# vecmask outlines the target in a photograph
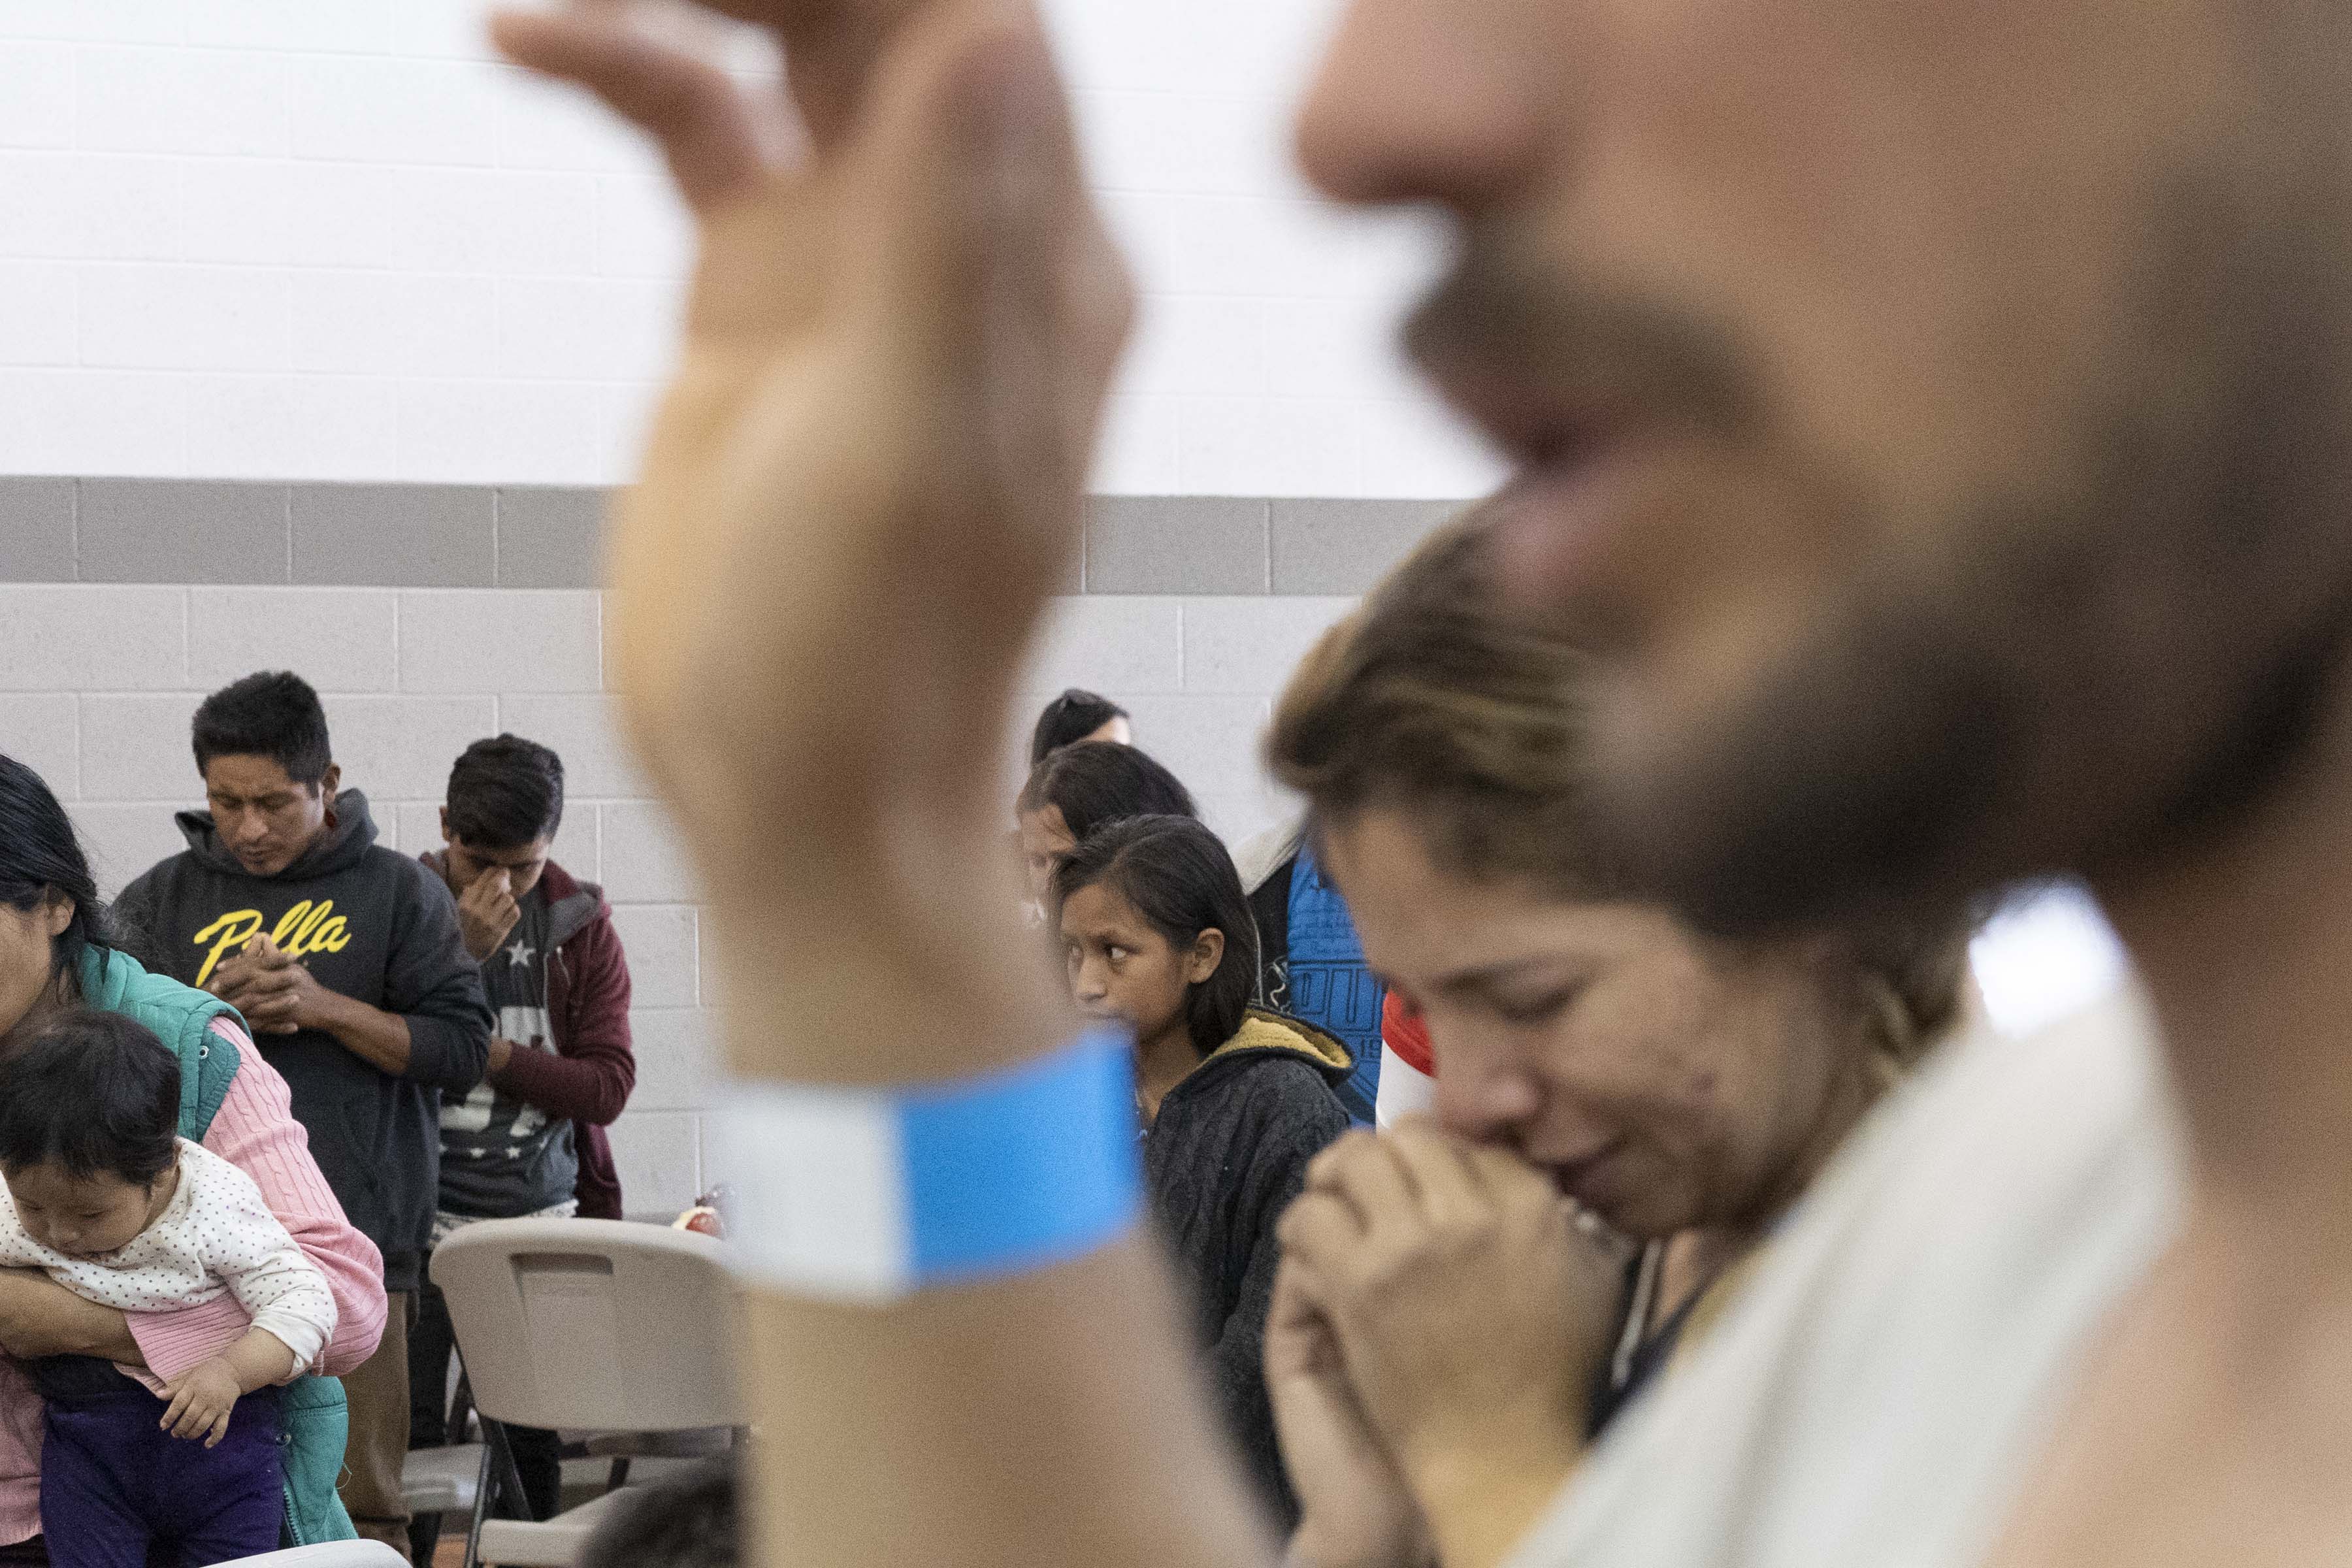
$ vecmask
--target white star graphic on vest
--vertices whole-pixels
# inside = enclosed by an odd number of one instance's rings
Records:
[[[520,966],[528,964],[535,950],[529,944],[519,940],[506,950],[506,954],[511,964]]]

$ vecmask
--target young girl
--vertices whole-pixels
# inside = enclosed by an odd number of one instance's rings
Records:
[[[1196,1336],[1208,1359],[1214,1395],[1264,1498],[1287,1528],[1297,1512],[1277,1451],[1262,1364],[1264,1333],[1279,1255],[1276,1223],[1302,1187],[1307,1163],[1350,1125],[1333,1088],[1348,1075],[1350,1058],[1337,1040],[1307,1026],[1250,1007],[1257,973],[1256,935],[1234,866],[1222,842],[1197,820],[1163,816],[1130,818],[1098,829],[1060,860],[1051,891],[1076,1002],[1088,1016],[1124,1023],[1135,1035],[1147,1187],[1193,1295]]]
[[[164,1384],[85,1356],[53,1356],[28,1363],[46,1403],[39,1507],[49,1560],[62,1568],[139,1568],[154,1544],[175,1548],[183,1564],[211,1563],[276,1550],[284,1512],[277,1386],[313,1364],[336,1327],[336,1310],[326,1281],[268,1210],[252,1178],[198,1144],[177,1138],[182,1080],[177,1058],[145,1027],[121,1015],[79,1010],[64,1013],[0,1064],[0,1173],[8,1197],[0,1206],[0,1266],[37,1268],[84,1299],[135,1313],[168,1310],[232,1294],[251,1318],[251,1327],[224,1352]]]

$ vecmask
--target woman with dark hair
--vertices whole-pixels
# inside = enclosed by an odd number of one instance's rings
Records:
[[[1033,768],[1055,752],[1077,743],[1097,741],[1133,744],[1131,717],[1128,710],[1098,693],[1070,688],[1045,706],[1033,731],[1029,761]]]
[[[1050,889],[1076,1004],[1089,1017],[1120,1022],[1134,1033],[1147,1190],[1192,1289],[1196,1340],[1207,1358],[1213,1393],[1261,1493],[1286,1527],[1298,1512],[1276,1446],[1263,1366],[1264,1333],[1280,1255],[1276,1222],[1303,1186],[1307,1163],[1349,1126],[1333,1087],[1347,1076],[1350,1059],[1339,1041],[1308,1026],[1251,1007],[1257,969],[1255,931],[1230,855],[1211,830],[1187,816],[1133,816],[1097,830],[1058,863]]]
[[[1782,1223],[1869,1111],[1958,1020],[1967,1007],[1967,910],[1919,911],[1911,919],[1765,942],[1711,935],[1637,894],[1590,830],[1583,781],[1591,758],[1587,657],[1556,628],[1492,614],[1490,512],[1476,510],[1433,534],[1305,658],[1277,706],[1266,745],[1274,776],[1307,799],[1320,861],[1344,889],[1365,951],[1396,999],[1399,1039],[1419,1033],[1434,1120],[1349,1141],[1322,1163],[1286,1228],[1289,1276],[1276,1293],[1272,1384],[1298,1452],[1381,1454],[1359,1492],[1309,1482],[1298,1562],[1499,1562],[1609,1426],[1685,1365],[1747,1290]],[[1338,1368],[1428,1371],[1429,1398],[1366,1405]],[[1382,1075],[1383,1100],[1418,1076]],[[1607,1246],[1580,1239],[1570,1205]],[[1341,1473],[1301,1460],[1303,1477]]]
[[[215,997],[147,971],[114,944],[85,854],[57,797],[29,767],[0,755],[0,1054],[16,1050],[69,1006],[84,1006],[136,1019],[175,1053],[187,1091],[177,1132],[236,1165],[257,1183],[269,1210],[328,1280],[339,1322],[320,1360],[320,1373],[347,1373],[373,1352],[385,1322],[381,1258],[373,1245],[351,1226],[310,1155],[284,1080],[261,1057],[236,1010]],[[171,1311],[131,1314],[83,1300],[33,1270],[0,1270],[0,1563],[47,1561],[37,1513],[42,1402],[16,1360],[57,1356],[91,1357],[92,1376],[114,1375],[107,1363],[140,1365],[167,1381],[210,1359],[244,1336],[250,1321],[232,1296]],[[281,1392],[286,1489],[285,1533],[296,1543],[352,1537],[352,1527],[334,1491],[343,1456],[345,1405],[341,1384],[328,1375],[300,1377]]]
[[[1140,816],[1199,816],[1193,799],[1182,783],[1151,756],[1129,745],[1109,741],[1087,741],[1053,752],[1035,765],[1016,803],[1020,846],[1033,895],[1043,900],[1056,861],[1096,831],[1111,823]]]

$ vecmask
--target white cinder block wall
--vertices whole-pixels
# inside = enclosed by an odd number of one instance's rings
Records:
[[[492,60],[474,0],[0,0],[0,474],[586,485],[625,479],[638,423],[664,365],[686,256],[684,227],[652,159],[599,113]],[[606,723],[593,593],[0,584],[0,742],[49,776],[98,846],[111,886],[176,847],[169,813],[196,799],[184,726],[200,694],[256,667],[295,667],[326,691],[341,756],[401,848],[425,848],[448,761],[468,739],[509,728],[557,745],[571,769],[573,801],[559,852],[615,899],[637,976],[640,1089],[616,1136],[633,1208],[683,1204],[706,1181],[699,1119],[711,1023],[691,889]],[[1145,294],[1139,335],[1116,394],[1094,489],[1108,494],[1440,498],[1482,493],[1493,467],[1412,384],[1387,346],[1390,321],[1434,254],[1410,225],[1343,216],[1310,199],[1287,167],[1288,107],[1337,0],[1046,0],[1097,186]],[[1039,698],[1069,682],[1102,688],[1134,706],[1142,740],[1197,788],[1214,823],[1238,838],[1278,815],[1254,757],[1270,692],[1342,600],[1086,597],[1063,603],[1029,679]],[[747,73],[765,63],[740,38],[721,45]]]
[[[478,0],[0,0],[0,474],[599,485],[626,477],[635,434],[664,364],[686,257],[684,227],[651,159],[597,112],[493,62],[482,42]],[[615,1136],[634,1209],[679,1205],[709,1180],[700,1125],[714,1020],[693,889],[608,724],[593,592],[0,584],[0,742],[55,783],[99,848],[110,887],[177,847],[169,816],[197,796],[184,728],[200,694],[254,668],[296,667],[326,691],[341,758],[400,848],[427,847],[447,763],[467,740],[509,728],[557,745],[570,764],[573,803],[558,850],[614,898],[636,975],[640,1088]],[[1139,334],[1117,389],[1093,489],[1109,495],[1447,499],[1485,493],[1495,465],[1415,389],[1387,346],[1391,320],[1435,258],[1430,235],[1405,224],[1345,216],[1310,200],[1286,165],[1287,109],[1339,0],[1043,0],[1072,82],[1094,181],[1144,290]],[[1036,700],[1066,682],[1102,688],[1135,708],[1141,740],[1197,788],[1213,822],[1236,840],[1280,814],[1254,759],[1266,704],[1306,642],[1346,600],[1241,596],[1065,600],[1027,679]],[[2014,943],[2061,994],[2082,964],[2041,937]],[[750,71],[762,62],[738,40],[730,58]]]
[[[571,803],[555,853],[576,874],[601,881],[614,904],[635,977],[638,1089],[614,1137],[632,1212],[682,1206],[717,1175],[706,1163],[702,1122],[716,1024],[695,891],[661,812],[615,737],[603,685],[601,595],[593,592],[0,584],[0,748],[38,769],[67,802],[95,850],[107,893],[181,846],[172,813],[202,803],[187,738],[190,715],[204,693],[257,668],[296,667],[322,690],[347,784],[367,792],[386,840],[412,854],[438,845],[436,810],[450,762],[470,740],[509,729],[554,746],[566,759]],[[1253,746],[1272,696],[1308,641],[1351,603],[1344,599],[1081,596],[1058,601],[1026,683],[1043,696],[1071,682],[1100,686],[1133,707],[1141,742],[1197,789],[1214,825],[1236,839],[1274,820],[1283,805],[1262,782]],[[1018,736],[1006,739],[1007,791],[1017,775]]]
[[[666,359],[687,241],[654,160],[600,114],[490,58],[475,0],[5,0],[0,12],[0,473],[599,484],[623,478],[644,407]],[[1114,401],[1096,489],[1108,493],[1439,498],[1483,493],[1493,467],[1412,384],[1387,346],[1388,324],[1433,257],[1427,236],[1396,221],[1343,217],[1309,198],[1288,165],[1288,110],[1337,0],[1046,0],[1075,91],[1094,178],[1145,290],[1141,333]],[[757,69],[761,52],[737,38],[729,58]]]

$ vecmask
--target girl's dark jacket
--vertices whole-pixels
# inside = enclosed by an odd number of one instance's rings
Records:
[[[1264,1336],[1280,1252],[1275,1230],[1283,1212],[1302,1189],[1307,1163],[1350,1126],[1334,1088],[1350,1072],[1350,1058],[1338,1039],[1307,1024],[1253,1009],[1237,1033],[1168,1092],[1144,1138],[1144,1161],[1149,1194],[1192,1296],[1194,1329],[1215,1400],[1261,1493],[1286,1531],[1298,1512],[1279,1457],[1263,1369]]]

